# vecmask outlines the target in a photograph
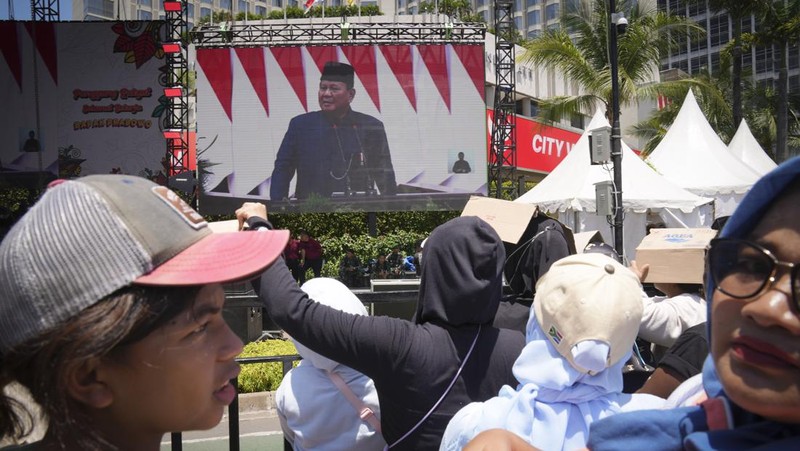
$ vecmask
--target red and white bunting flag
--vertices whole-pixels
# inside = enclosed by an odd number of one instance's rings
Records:
[[[662,110],[663,109],[672,103],[672,100],[663,95],[658,95],[657,98],[657,106],[658,110]]]
[[[305,12],[306,13],[316,4],[321,2],[325,0],[306,0],[304,4]]]

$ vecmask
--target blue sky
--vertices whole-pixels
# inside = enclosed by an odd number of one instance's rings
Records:
[[[31,4],[30,0],[10,0],[13,2],[14,20],[31,20]],[[60,20],[71,20],[72,6],[72,0],[59,0]],[[10,19],[9,10],[9,0],[0,0],[0,20],[6,20]]]

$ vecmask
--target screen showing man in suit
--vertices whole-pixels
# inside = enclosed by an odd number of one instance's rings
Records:
[[[320,110],[299,115],[292,119],[278,151],[271,179],[270,198],[275,200],[288,199],[290,180],[297,174],[294,197],[302,199],[314,194],[325,197],[338,193],[349,195],[357,193],[374,194],[376,184],[379,195],[392,195],[396,193],[396,183],[389,148],[383,123],[372,116],[354,111],[351,104],[356,94],[354,87],[354,68],[348,64],[332,61],[325,64],[319,84],[318,99]]]
[[[444,209],[461,210],[470,196],[487,194],[487,113],[485,97],[486,62],[483,43],[418,44],[345,44],[336,42],[328,46],[200,47],[196,51],[197,87],[197,143],[201,191],[200,198],[204,214],[227,213],[245,201],[267,202],[272,212],[393,211]],[[472,170],[466,174],[451,171],[457,152],[465,152]]]

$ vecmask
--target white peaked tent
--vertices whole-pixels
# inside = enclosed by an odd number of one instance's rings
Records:
[[[613,243],[613,230],[606,217],[596,215],[596,204],[595,183],[613,180],[613,167],[609,165],[591,165],[588,135],[590,130],[610,125],[602,112],[598,111],[581,137],[561,163],[537,185],[514,201],[539,205],[540,210],[553,214],[557,212],[560,220],[575,232],[599,230],[607,243]],[[711,225],[711,199],[700,197],[671,183],[652,169],[623,142],[622,147],[622,192],[625,216],[623,226],[623,241],[625,254],[629,260],[635,258],[635,249],[646,234],[646,217],[648,210],[659,214],[668,227],[702,227]]]
[[[714,131],[703,114],[693,94],[690,90],[674,122],[662,140],[649,156],[647,160],[658,172],[674,183],[700,196],[713,197],[715,201],[715,217],[730,215],[743,196],[760,176],[731,153]]]
[[[743,118],[737,131],[728,146],[729,151],[740,159],[750,168],[762,176],[774,169],[777,165],[766,153],[752,134],[745,120]]]

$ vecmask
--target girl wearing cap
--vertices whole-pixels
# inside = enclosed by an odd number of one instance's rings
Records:
[[[174,193],[143,178],[117,175],[90,176],[53,185],[13,228],[0,245],[0,389],[23,386],[39,406],[44,420],[49,422],[44,438],[21,449],[68,450],[158,450],[164,433],[211,428],[220,421],[225,408],[235,397],[235,388],[228,382],[240,372],[234,358],[242,351],[242,343],[221,317],[225,297],[221,283],[246,278],[258,273],[278,257],[289,237],[284,231],[265,234],[212,234],[206,222]],[[27,406],[5,392],[0,396],[0,437],[20,442],[34,420]],[[259,253],[257,261],[242,254]],[[220,254],[235,259],[227,262]]]
[[[594,450],[609,450],[646,448],[669,449],[800,449],[800,268],[800,157],[785,162],[756,183],[723,228],[719,238],[712,241],[706,256],[706,293],[709,300],[709,324],[710,354],[703,368],[702,383],[707,399],[697,399],[694,406],[670,410],[621,415],[593,424],[588,447]]]
[[[504,386],[497,396],[485,402],[469,404],[459,411],[449,423],[441,444],[440,450],[460,450],[481,432],[495,428],[509,430],[530,445],[543,450],[572,450],[584,447],[591,422],[620,412],[660,407],[665,400],[649,395],[623,394],[622,367],[630,356],[642,312],[639,281],[631,271],[605,255],[593,254],[577,254],[558,260],[538,282],[534,301],[527,327],[527,343],[514,365],[514,374],[519,382],[518,387]]]
[[[380,412],[377,393],[372,380],[355,370],[318,354],[292,338],[299,354],[303,359],[298,366],[286,374],[276,393],[276,407],[285,438],[291,443],[294,450],[334,450],[375,451],[383,449],[386,444],[380,433]],[[360,300],[341,282],[328,278],[315,278],[305,283],[301,288],[315,301],[344,312],[364,316],[368,313]]]

